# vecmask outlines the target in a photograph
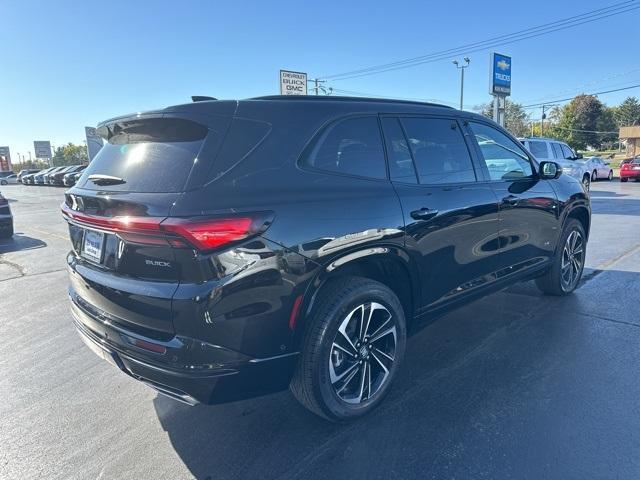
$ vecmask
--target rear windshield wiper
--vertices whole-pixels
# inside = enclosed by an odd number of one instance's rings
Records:
[[[124,179],[115,176],[100,174],[92,174],[88,176],[88,180],[92,181],[95,185],[114,185],[126,183]]]

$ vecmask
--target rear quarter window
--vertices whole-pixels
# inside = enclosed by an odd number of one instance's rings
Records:
[[[367,116],[365,117],[353,117],[338,121],[322,132],[308,154],[304,156],[302,164],[313,169],[334,173],[377,179],[386,179],[385,157],[380,130],[376,116]]]
[[[547,143],[540,141],[529,141],[529,150],[533,156],[540,159],[544,159],[549,158],[549,154],[547,148]]]

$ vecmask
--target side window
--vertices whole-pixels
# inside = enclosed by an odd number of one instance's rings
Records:
[[[321,136],[304,162],[307,166],[326,171],[378,179],[386,179],[385,157],[377,117],[372,116],[345,119],[331,126]]]
[[[574,158],[574,154],[573,153],[569,147],[563,144],[561,144],[561,146],[563,154],[563,158],[567,159],[571,159]]]
[[[560,144],[556,143],[551,143],[554,155],[554,158],[558,159],[562,159],[564,158]]]
[[[414,160],[420,183],[425,184],[441,184],[475,182],[476,178],[471,159],[465,141],[456,121],[451,119],[425,118],[408,117],[401,120],[408,138],[410,150]]]
[[[397,118],[383,118],[382,122],[389,164],[389,171],[391,180],[406,183],[417,183],[417,179],[412,157],[405,135]]]
[[[549,156],[546,143],[541,141],[529,141],[529,150],[533,156],[540,159],[544,159],[549,158]]]
[[[470,125],[481,152],[489,173],[491,180],[513,180],[521,178],[528,178],[533,176],[533,170],[530,162],[525,152],[520,145],[498,130],[485,124],[470,122]]]

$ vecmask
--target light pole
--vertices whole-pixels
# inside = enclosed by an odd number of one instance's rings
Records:
[[[470,62],[470,57],[464,57],[465,64],[463,65],[455,59],[453,63],[461,72],[461,76],[460,99],[460,110],[463,110],[464,85],[464,73],[465,69],[469,66]]]

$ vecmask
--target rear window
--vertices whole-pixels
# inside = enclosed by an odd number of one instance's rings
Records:
[[[208,131],[207,127],[188,120],[177,118],[151,118],[120,122],[103,127],[97,131],[108,141],[85,170],[78,183],[79,188],[94,190],[123,191],[147,193],[178,192],[183,190]],[[96,185],[88,178],[94,174],[105,175],[122,179],[123,183],[108,185]]]

